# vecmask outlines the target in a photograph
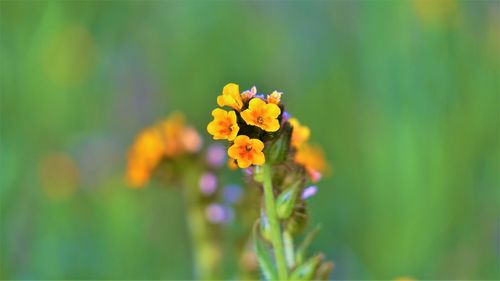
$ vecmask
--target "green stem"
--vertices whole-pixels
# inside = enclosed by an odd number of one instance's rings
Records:
[[[262,177],[264,193],[265,207],[265,211],[269,222],[271,235],[272,245],[274,249],[275,260],[278,271],[278,276],[280,280],[287,280],[288,277],[286,260],[285,257],[280,225],[276,212],[275,202],[274,198],[272,182],[272,174],[270,165],[264,164],[262,167]]]
[[[212,238],[211,232],[208,224],[205,218],[205,211],[199,199],[200,194],[197,188],[197,181],[200,175],[199,171],[194,170],[189,172],[185,175],[183,190],[187,219],[188,228],[191,241],[193,260],[194,273],[197,280],[213,280],[217,279],[217,270],[220,261],[219,252],[219,246]]]

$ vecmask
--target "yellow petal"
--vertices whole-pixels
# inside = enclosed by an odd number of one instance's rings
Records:
[[[225,106],[224,100],[224,96],[222,95],[221,95],[217,97],[217,104],[221,107]]]
[[[236,137],[234,141],[234,144],[239,146],[240,145],[245,145],[249,142],[250,138],[248,136],[244,135],[239,135],[241,136]]]
[[[252,162],[246,159],[238,159],[237,162],[239,167],[242,168],[248,168],[252,163]]]
[[[225,118],[227,116],[228,112],[222,109],[217,108],[212,111],[212,116],[217,119]]]
[[[228,156],[234,159],[237,159],[239,156],[239,145],[235,144],[233,144],[230,148],[229,146],[228,152]]]
[[[265,130],[269,132],[277,132],[275,131],[279,130],[280,126],[279,121],[277,119],[273,119],[271,122],[267,123],[266,129]]]
[[[253,121],[253,117],[250,110],[248,109],[247,109],[240,113],[240,114],[244,121],[249,125],[254,125],[255,123]]]
[[[233,124],[232,130],[230,135],[226,138],[230,141],[232,141],[236,138],[239,131],[239,127],[236,122],[235,124]]]
[[[264,147],[264,143],[261,140],[257,139],[251,139],[250,142],[251,145],[254,150],[258,151],[262,151]]]
[[[253,164],[257,165],[261,165],[265,163],[265,157],[264,153],[261,152],[259,153],[254,154],[253,159]]]
[[[249,103],[249,109],[252,110],[258,109],[265,106],[267,104],[264,101],[259,98],[253,98]]]
[[[240,96],[239,87],[237,84],[233,83],[228,83],[228,84],[224,86],[223,91],[222,90],[223,95],[229,95],[234,97],[236,95]]]
[[[281,109],[276,104],[270,103],[271,104],[267,104],[267,114],[275,118],[276,118],[280,115],[281,111]]]

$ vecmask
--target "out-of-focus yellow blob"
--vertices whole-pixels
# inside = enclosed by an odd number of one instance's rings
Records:
[[[415,12],[417,16],[425,25],[437,27],[441,26],[452,25],[456,24],[459,17],[457,2],[456,0],[414,0],[412,1]]]
[[[46,43],[41,49],[40,58],[43,73],[53,82],[59,86],[64,87],[76,86],[82,83],[87,77],[95,62],[96,50],[94,41],[91,35],[86,28],[80,25],[68,25],[61,30],[55,33]]]

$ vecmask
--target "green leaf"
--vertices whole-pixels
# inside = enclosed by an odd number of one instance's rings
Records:
[[[292,273],[290,277],[290,280],[296,280],[300,281],[304,280],[312,280],[315,274],[315,272],[317,268],[321,262],[323,258],[323,254],[317,254],[308,260],[304,263],[298,266]]]
[[[303,262],[305,255],[305,253],[307,249],[316,235],[318,234],[322,226],[318,225],[314,228],[314,229],[310,231],[304,239],[300,246],[297,248],[296,255],[296,261],[299,265]]]
[[[266,243],[259,234],[258,227],[259,229],[259,220],[254,224],[253,231],[253,236],[255,252],[262,272],[266,280],[278,280],[277,276],[277,272],[273,264],[273,262]]]
[[[290,149],[290,145],[292,130],[292,128],[288,122],[286,122],[280,131],[280,134],[275,137],[273,141],[267,144],[266,145],[264,152],[266,156],[266,161],[272,164],[276,164],[280,163],[284,161]]]

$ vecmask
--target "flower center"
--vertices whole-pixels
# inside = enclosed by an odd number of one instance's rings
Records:
[[[257,119],[257,123],[259,124],[263,124],[264,120],[262,116],[259,116]]]
[[[252,146],[248,145],[246,145],[245,148],[246,151],[249,152],[252,150]]]

